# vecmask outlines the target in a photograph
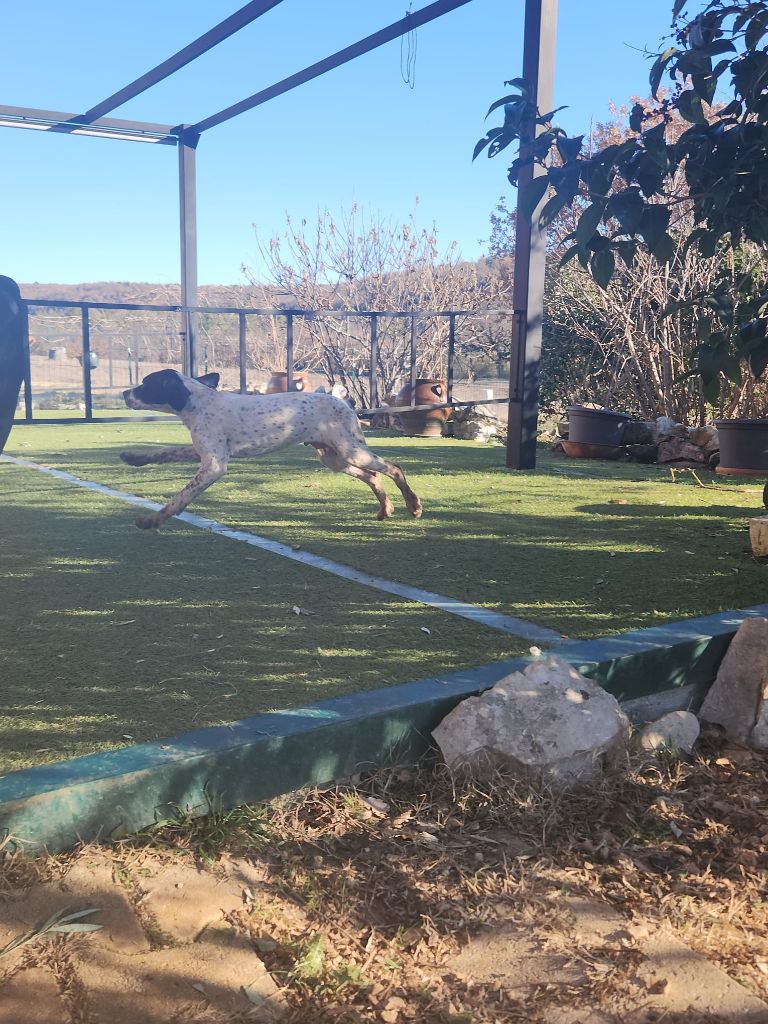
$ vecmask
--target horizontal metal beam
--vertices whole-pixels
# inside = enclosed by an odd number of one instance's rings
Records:
[[[279,82],[191,126],[192,130],[201,133],[267,101],[295,88],[376,48],[453,10],[472,1],[470,0],[438,0],[428,6],[412,13],[382,29]]]
[[[78,117],[79,123],[91,123],[107,112],[115,109],[166,78],[278,5],[283,0],[253,0],[242,8],[169,58],[125,87],[94,106]]]
[[[377,406],[373,408],[361,408],[355,410],[358,416],[367,417],[379,414],[391,414],[395,415],[408,414],[413,412],[442,410],[441,409],[473,408],[479,405],[508,404],[508,397],[493,399],[479,399],[467,401],[453,401],[440,403],[417,405],[393,406],[389,405]],[[499,383],[505,384],[504,380]]]
[[[0,127],[12,127],[127,140],[176,146],[178,139],[173,133],[172,126],[137,121],[107,118],[100,118],[91,124],[81,125],[77,120],[78,115],[63,112],[24,107],[0,105]]]
[[[168,312],[176,313],[183,311],[206,313],[257,315],[266,316],[296,316],[312,319],[321,317],[340,318],[368,317],[373,316],[396,319],[417,317],[421,319],[433,317],[462,316],[513,315],[515,310],[506,308],[495,309],[394,311],[384,310],[313,310],[289,307],[267,308],[203,306],[184,306],[180,304],[144,304],[34,298],[25,298],[28,307],[93,309]]]

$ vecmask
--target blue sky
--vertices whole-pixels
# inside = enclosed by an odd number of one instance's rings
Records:
[[[489,231],[489,214],[501,194],[509,195],[505,156],[471,163],[472,146],[485,131],[484,113],[503,90],[503,81],[521,73],[524,0],[477,0],[418,31],[414,90],[401,79],[401,45],[396,41],[203,135],[197,154],[200,283],[242,284],[241,265],[258,266],[253,224],[265,240],[282,229],[286,214],[313,219],[321,208],[337,211],[352,202],[396,221],[405,220],[419,196],[418,222],[437,225],[442,245],[456,239],[465,258],[478,257]],[[0,271],[24,282],[178,281],[177,164],[174,148],[2,128]],[[8,5],[3,14],[3,51],[0,66],[0,103],[78,112],[105,98],[232,13],[245,0],[134,0],[125,6],[97,0],[40,0],[36,3]],[[113,112],[111,116],[166,123],[195,122],[402,17],[408,0],[285,0],[278,7],[168,80]],[[566,130],[583,131],[608,116],[608,103],[647,92],[648,60],[642,55],[668,31],[671,0],[560,0],[555,102],[569,107],[558,116]]]

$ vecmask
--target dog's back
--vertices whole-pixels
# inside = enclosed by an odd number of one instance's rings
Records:
[[[193,439],[215,435],[225,438],[231,453],[246,449],[267,452],[292,444],[304,443],[328,445],[341,452],[365,442],[357,416],[347,403],[329,394],[296,392],[268,395],[244,395],[232,392],[220,392],[201,387],[193,393],[188,407],[181,412],[181,418],[192,434]]]

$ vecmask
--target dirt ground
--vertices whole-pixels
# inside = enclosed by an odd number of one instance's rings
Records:
[[[187,817],[108,846],[88,846],[66,856],[29,859],[7,845],[0,860],[0,1024],[233,1024],[247,1022],[482,1024],[516,1022],[536,1024],[768,1024],[768,758],[726,743],[709,731],[691,761],[630,767],[597,789],[560,796],[496,773],[481,782],[460,783],[438,766],[394,770],[269,806]]]

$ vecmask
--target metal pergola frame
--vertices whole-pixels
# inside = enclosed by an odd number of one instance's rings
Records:
[[[12,127],[172,146],[178,148],[182,319],[185,371],[194,374],[197,362],[197,288],[196,151],[202,133],[453,11],[472,0],[437,0],[282,80],[193,124],[165,125],[105,116],[171,75],[280,4],[284,0],[253,0],[142,76],[80,114],[0,105],[0,127]],[[514,290],[514,324],[510,367],[508,467],[518,469],[535,468],[538,404],[538,379],[543,307],[544,238],[537,226],[532,228],[518,208]],[[525,0],[523,76],[532,86],[534,100],[541,109],[551,109],[557,0]],[[536,171],[532,166],[520,176],[518,196]]]

